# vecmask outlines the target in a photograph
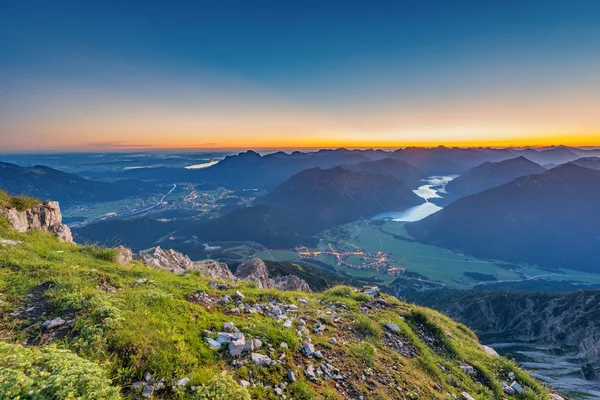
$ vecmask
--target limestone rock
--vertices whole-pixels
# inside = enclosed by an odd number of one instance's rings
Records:
[[[485,353],[491,356],[495,357],[499,357],[499,355],[494,349],[490,347],[485,345],[481,345],[481,346]]]
[[[201,274],[211,279],[225,281],[235,281],[236,279],[229,269],[227,265],[223,263],[213,260],[202,260],[193,262],[192,269],[200,271]]]
[[[117,255],[116,260],[120,265],[126,265],[130,263],[133,259],[133,255],[132,250],[126,247],[122,246],[118,246],[115,250],[117,251]]]
[[[0,214],[4,215],[13,228],[19,232],[25,232],[29,230],[41,230],[49,232],[58,237],[60,241],[69,242],[73,242],[71,231],[66,225],[62,224],[62,215],[60,209],[59,203],[54,201],[46,201],[26,211],[18,211],[15,209],[0,209]]]
[[[302,279],[294,275],[286,275],[288,276],[276,277],[274,279],[275,287],[280,290],[295,291],[299,291],[308,293],[312,293],[312,291],[307,283]]]
[[[269,278],[267,267],[263,261],[257,258],[252,258],[241,263],[237,268],[235,276],[238,278],[256,283],[258,288],[275,288],[275,282]]]
[[[186,256],[181,253],[171,249],[166,250],[158,246],[153,248],[139,252],[136,256],[135,259],[140,261],[145,264],[154,268],[167,270],[176,273],[183,273],[184,271],[192,268],[192,261]]]
[[[256,365],[263,366],[267,366],[271,365],[272,361],[270,357],[257,353],[252,353],[251,356],[252,362]]]

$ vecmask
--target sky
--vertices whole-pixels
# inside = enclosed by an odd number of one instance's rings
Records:
[[[463,0],[355,1],[148,1],[22,1],[4,3],[0,15],[0,151],[84,150],[164,148],[296,148],[319,147],[401,147],[410,145],[511,146],[564,144],[571,145],[600,145],[600,1]]]

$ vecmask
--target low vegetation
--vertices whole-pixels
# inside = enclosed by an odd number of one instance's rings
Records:
[[[0,190],[0,208],[16,209],[18,211],[25,211],[39,204],[40,200],[31,197],[21,196],[11,196],[3,190]]]
[[[340,399],[349,398],[446,399],[468,391],[476,400],[504,398],[501,381],[511,382],[511,374],[525,389],[516,399],[548,399],[548,391],[511,361],[487,355],[481,348],[475,335],[465,327],[434,311],[404,303],[385,295],[371,297],[360,289],[340,285],[315,294],[263,289],[241,282],[219,287],[198,273],[179,275],[145,266],[135,261],[123,266],[116,263],[114,250],[62,243],[49,234],[37,231],[17,234],[0,216],[0,238],[21,242],[0,246],[0,398],[60,399],[138,399],[148,387],[144,382],[152,382],[154,398],[177,399],[281,399],[281,394],[294,399]],[[225,345],[216,350],[203,338],[224,331],[225,322],[232,322],[246,337],[261,340],[262,348],[253,351],[270,358],[268,366],[252,362],[248,356],[233,358]],[[243,304],[299,308],[287,315],[294,323],[290,326],[266,312],[235,312],[241,301],[237,292],[243,294]],[[308,337],[312,340],[315,353],[301,352]],[[464,366],[473,367],[473,375],[464,371]],[[304,326],[306,331],[298,335],[299,326]],[[311,375],[310,367],[322,372]],[[58,326],[47,327],[54,320]]]

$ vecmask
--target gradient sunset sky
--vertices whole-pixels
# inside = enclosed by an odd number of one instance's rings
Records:
[[[0,151],[121,149],[163,147],[215,148],[394,147],[409,145],[600,145],[600,0],[409,1],[222,1],[118,1],[5,1],[0,12]]]

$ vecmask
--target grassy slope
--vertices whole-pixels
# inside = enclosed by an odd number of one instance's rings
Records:
[[[307,316],[309,328],[317,319],[317,309],[327,309],[323,302],[343,302],[350,309],[336,324],[325,316],[320,319],[328,325],[324,336],[311,335],[316,346],[345,374],[352,372],[353,376],[344,380],[345,389],[370,399],[399,398],[443,399],[466,390],[478,399],[501,398],[500,380],[507,380],[508,371],[514,371],[520,381],[534,389],[519,398],[547,398],[546,391],[510,361],[485,355],[472,331],[434,311],[402,303],[387,296],[390,307],[370,314],[361,313],[358,306],[369,299],[347,287],[336,287],[320,294],[308,295],[309,304],[301,304],[296,300],[306,294],[256,289],[243,282],[235,289],[220,291],[211,287],[206,279],[195,274],[182,276],[146,267],[136,262],[124,267],[112,262],[113,251],[62,243],[44,232],[16,233],[0,216],[0,238],[23,241],[18,246],[0,244],[0,398],[10,398],[28,391],[38,394],[40,399],[61,398],[138,398],[140,394],[128,388],[131,383],[140,380],[145,371],[166,379],[168,386],[176,379],[187,377],[200,388],[196,393],[170,392],[169,398],[251,398],[278,399],[272,389],[261,387],[242,389],[232,382],[250,378],[267,386],[283,382],[289,369],[295,370],[299,381],[287,387],[284,394],[293,399],[342,398],[332,381],[321,379],[316,383],[308,382],[303,373],[308,362],[317,363],[300,355],[297,349],[300,344],[295,328],[285,328],[273,319],[257,314],[225,315],[226,306],[205,306],[189,302],[186,297],[200,290],[214,296],[243,291],[247,303],[266,302],[272,298],[299,305],[301,314]],[[246,363],[242,368],[232,369],[230,357],[222,351],[213,351],[201,339],[202,330],[221,331],[225,321],[232,321],[249,337],[257,337],[274,347],[273,360],[286,353],[283,366],[259,367]],[[384,344],[381,325],[389,320],[402,328],[405,343],[412,343],[419,355],[413,359],[406,358]],[[50,286],[38,299],[40,308],[47,307],[47,314],[36,319],[22,320],[7,315],[33,299],[28,296],[43,282]],[[48,340],[39,323],[56,316],[73,321],[65,336],[55,338],[50,345],[41,346],[38,342]],[[460,371],[458,366],[467,359],[489,384],[481,385]],[[420,337],[418,326],[425,326],[445,350],[441,352],[427,346]],[[340,344],[332,345],[327,342],[328,337],[337,337]],[[142,285],[134,284],[140,277],[153,281]],[[290,350],[280,348],[279,343],[285,341]],[[222,370],[234,379],[221,377]],[[114,292],[103,290],[108,287],[117,288]]]

